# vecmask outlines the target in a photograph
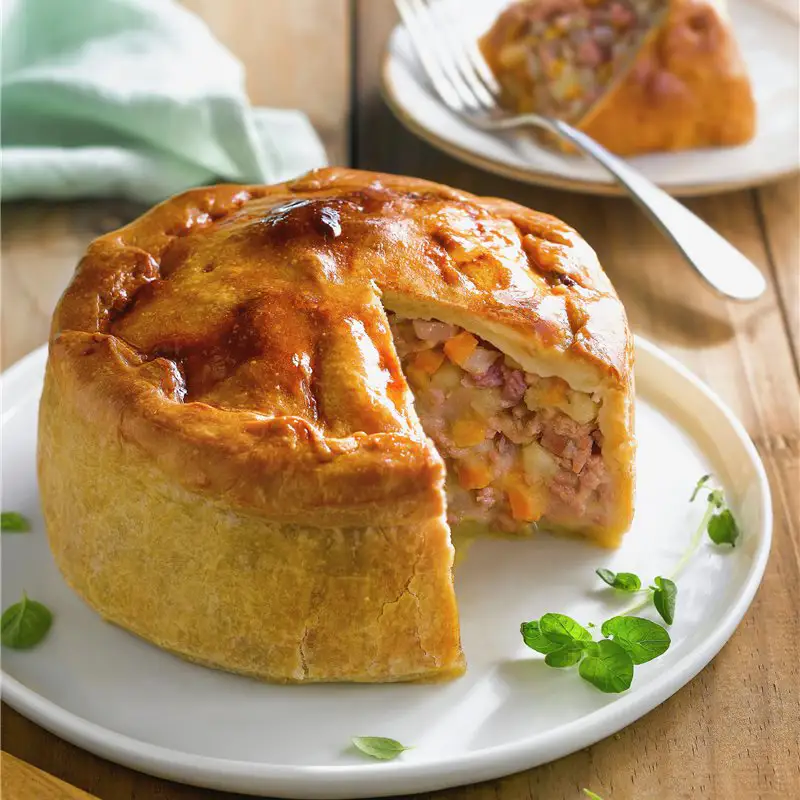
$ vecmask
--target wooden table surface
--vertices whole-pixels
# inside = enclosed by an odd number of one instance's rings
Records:
[[[248,66],[248,87],[254,103],[307,109],[324,140],[332,163],[418,175],[482,194],[504,196],[561,217],[579,229],[594,247],[625,303],[633,329],[659,344],[702,377],[728,403],[743,422],[765,462],[774,495],[775,525],[773,551],[761,589],[737,632],[709,666],[667,702],[619,734],[554,763],[494,782],[436,793],[440,799],[502,800],[579,798],[581,786],[591,788],[607,800],[659,798],[790,798],[800,789],[800,601],[800,300],[798,180],[794,179],[757,189],[690,201],[690,206],[752,259],[768,277],[768,294],[755,304],[737,305],[713,296],[628,200],[593,198],[522,185],[489,175],[448,158],[408,134],[393,118],[379,97],[378,67],[385,40],[396,18],[388,0],[185,0]],[[45,341],[51,312],[88,240],[132,218],[139,209],[123,200],[66,204],[28,203],[3,207],[2,312],[2,359],[5,367]],[[4,705],[2,716],[2,746],[5,751],[105,800],[221,800],[234,795],[183,786],[140,774],[88,754],[48,733]],[[19,780],[19,767],[3,759],[3,800],[79,797],[35,780]]]

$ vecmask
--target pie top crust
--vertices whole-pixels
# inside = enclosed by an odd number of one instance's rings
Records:
[[[458,325],[487,340],[532,373],[563,378],[572,388],[604,397],[604,453],[625,475],[623,494],[632,494],[632,345],[623,307],[591,248],[564,222],[505,200],[482,198],[423,180],[330,167],[276,186],[219,186],[195,190],[170,199],[126,227],[93,241],[54,314],[50,358],[68,365],[85,411],[130,445],[142,450],[182,486],[274,520],[312,525],[381,525],[428,519],[443,512],[444,463],[422,430],[395,350],[385,311]],[[623,501],[616,529],[628,527],[632,505]]]

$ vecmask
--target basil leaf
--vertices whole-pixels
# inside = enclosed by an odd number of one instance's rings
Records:
[[[706,483],[712,478],[711,474],[706,474],[701,477],[697,482],[691,495],[689,502],[693,502],[696,498],[698,494]]]
[[[367,755],[380,760],[391,760],[395,758],[405,751],[412,749],[403,745],[394,739],[381,737],[353,737],[352,742],[355,747]]]
[[[643,664],[661,655],[669,648],[671,641],[669,634],[661,625],[646,619],[632,616],[616,616],[603,623],[601,630],[603,636],[612,637],[615,642],[628,652],[634,664]]]
[[[543,654],[548,654],[560,649],[561,645],[546,638],[542,633],[538,621],[522,622],[520,630],[523,640],[527,646],[536,651]]]
[[[632,573],[624,572],[616,573],[607,569],[601,568],[596,570],[596,574],[606,583],[614,588],[625,592],[632,593],[638,591],[641,587],[641,581],[639,577]]]
[[[725,504],[724,494],[721,489],[713,489],[709,494],[707,499],[709,504],[719,509],[724,508]]]
[[[657,577],[654,580],[656,585],[652,587],[654,592],[653,601],[656,608],[661,617],[670,625],[673,623],[675,611],[677,594],[677,586],[673,581],[667,578]]]
[[[572,618],[562,614],[548,613],[540,618],[539,625],[541,633],[550,641],[562,645],[577,640],[588,640],[592,638],[590,633]]]
[[[600,796],[590,790],[586,788],[581,789],[585,795],[591,800],[604,800]]]
[[[558,649],[546,655],[545,662],[548,666],[559,668],[571,666],[578,663],[583,656],[583,647],[581,641],[573,641],[564,645]]]
[[[595,643],[597,647],[597,655],[589,654],[581,661],[579,668],[579,675],[600,690],[607,693],[619,693],[628,689],[632,682],[634,671],[634,664],[630,655],[617,643],[609,639],[605,639]]]
[[[734,547],[739,535],[738,527],[731,511],[726,508],[719,513],[711,517],[708,522],[707,529],[709,536],[716,545],[729,544]]]
[[[30,531],[30,524],[27,518],[16,512],[8,511],[4,511],[0,513],[0,531],[5,532],[22,533]]]
[[[30,600],[23,591],[22,599],[5,610],[0,619],[0,639],[3,645],[15,649],[26,649],[34,647],[45,637],[52,624],[52,614],[46,606],[34,600]]]

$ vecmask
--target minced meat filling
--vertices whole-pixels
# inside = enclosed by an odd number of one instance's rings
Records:
[[[523,371],[518,364],[485,341],[456,326],[434,321],[404,319],[389,315],[396,347],[415,398],[416,409],[423,427],[448,463],[448,514],[452,525],[472,520],[502,531],[523,533],[544,516],[550,522],[602,521],[602,496],[608,477],[600,453],[603,440],[597,424],[598,403],[585,393],[575,391],[560,378],[545,378]]]

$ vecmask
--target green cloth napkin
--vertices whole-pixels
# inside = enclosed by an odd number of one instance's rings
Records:
[[[268,183],[283,180],[326,163],[324,148],[304,114],[291,110],[251,108],[245,95],[242,66],[192,13],[171,0],[18,0],[4,3],[1,39],[2,143],[2,199],[125,196],[150,204],[191,186],[220,181]]]

